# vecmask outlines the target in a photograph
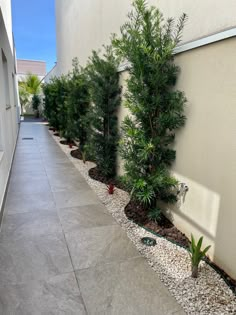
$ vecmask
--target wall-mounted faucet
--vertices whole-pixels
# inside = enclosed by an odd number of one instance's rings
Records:
[[[179,188],[177,192],[177,195],[182,196],[186,194],[189,190],[189,188],[187,184],[185,183],[180,183],[179,186]]]

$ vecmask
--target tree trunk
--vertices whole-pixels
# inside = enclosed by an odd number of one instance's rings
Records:
[[[198,266],[192,266],[192,276],[193,278],[197,278],[198,276]]]

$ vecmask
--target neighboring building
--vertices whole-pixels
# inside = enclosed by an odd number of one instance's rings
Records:
[[[42,83],[44,82],[44,78],[46,74],[46,62],[44,61],[30,60],[17,59],[17,76],[18,82],[20,82],[25,81],[28,75],[31,74],[36,75]],[[32,106],[31,97],[29,101],[26,105],[23,106],[23,113],[21,114],[28,115],[34,115],[34,112]]]
[[[16,75],[15,49],[12,34],[11,2],[8,0],[0,0],[0,222],[1,222],[4,199],[10,172],[18,131],[19,113],[19,108],[18,93]]]
[[[189,191],[184,199],[179,201],[171,211],[175,224],[189,236],[192,232],[196,237],[203,235],[206,244],[212,244],[210,255],[213,260],[234,278],[236,278],[236,254],[235,247],[236,231],[235,227],[236,217],[236,195],[234,189],[234,183],[236,176],[236,144],[235,140],[236,130],[236,69],[234,65],[236,52],[236,1],[232,0],[227,1],[213,0],[198,1],[192,0],[175,1],[171,0],[149,0],[148,4],[157,5],[166,17],[177,17],[183,12],[187,13],[189,19],[185,28],[182,45],[177,49],[176,62],[182,69],[177,88],[185,91],[188,101],[186,111],[187,119],[186,126],[178,133],[176,141],[177,158],[173,170],[178,179],[189,186]],[[120,27],[126,19],[127,14],[130,9],[132,1],[120,0],[117,6],[117,0],[72,0],[68,1],[56,0],[57,56],[56,73],[61,74],[66,73],[71,69],[72,59],[77,56],[81,64],[85,65],[93,49],[97,49],[108,43],[111,33],[118,33]],[[121,72],[121,83],[125,88],[125,80],[128,72]],[[126,112],[124,107],[121,107],[119,119],[120,123]],[[122,166],[118,171],[122,173]]]
[[[33,74],[38,76],[40,80],[43,80],[46,74],[46,63],[45,61],[29,60],[17,59],[17,71],[18,81],[24,81],[28,74]]]

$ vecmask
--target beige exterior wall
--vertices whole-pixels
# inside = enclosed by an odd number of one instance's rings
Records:
[[[15,54],[12,49],[11,45],[12,41],[12,36],[8,37],[8,34],[5,22],[11,20],[11,15],[9,11],[2,11],[2,5],[11,1],[1,1],[0,4],[0,72],[0,222],[1,220],[2,212],[2,207],[5,194],[14,151],[17,136],[18,126],[18,96],[15,69]]]
[[[236,177],[236,81],[236,67],[233,66],[236,58],[236,38],[226,40],[180,54],[176,58],[176,62],[181,68],[181,73],[178,81],[177,88],[184,91],[188,100],[186,111],[187,121],[185,126],[177,133],[176,142],[177,159],[172,171],[179,181],[187,184],[189,191],[178,202],[175,206],[168,209],[176,226],[188,236],[192,233],[197,237],[204,236],[205,245],[211,244],[210,257],[236,279],[236,252],[235,248],[236,232],[235,226],[236,218],[236,198],[234,182]],[[119,124],[128,113],[127,109],[121,107],[119,113]],[[122,72],[120,81],[125,90],[128,73]],[[122,163],[119,157],[118,173],[123,174]]]
[[[92,49],[96,50],[101,48],[103,44],[109,43],[110,33],[119,33],[120,27],[126,19],[127,14],[131,7],[132,0],[103,0],[72,0],[68,1],[60,0],[56,0],[56,17],[58,70],[59,74],[68,72],[71,69],[72,59],[77,56],[81,64],[85,65],[91,53]],[[158,6],[163,13],[165,17],[177,17],[184,12],[188,14],[189,18],[184,31],[183,42],[188,42],[230,28],[236,27],[236,21],[235,17],[236,7],[236,0],[227,0],[227,3],[221,0],[206,0],[202,1],[190,0],[148,0],[149,4]]]
[[[186,182],[190,189],[185,198],[174,210],[177,225],[188,234],[192,232],[198,235],[205,235],[205,242],[213,245],[211,251],[214,261],[225,269],[236,279],[236,231],[235,227],[236,217],[236,196],[235,192],[236,164],[236,71],[235,63],[236,55],[236,37],[178,55],[175,60],[182,68],[177,88],[185,91],[188,101],[188,105],[186,109],[187,121],[186,126],[180,131],[176,140],[177,158],[174,170],[181,181]]]

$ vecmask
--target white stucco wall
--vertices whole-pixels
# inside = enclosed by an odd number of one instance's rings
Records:
[[[0,0],[0,6],[2,13],[3,18],[7,33],[10,45],[10,46],[13,52],[13,45],[12,28],[12,17],[11,4],[11,0]]]
[[[110,33],[118,33],[121,26],[126,19],[127,14],[131,7],[132,0],[108,0],[72,0],[68,1],[60,0],[56,0],[56,15],[57,47],[58,73],[66,73],[71,67],[71,61],[76,55],[79,59],[81,64],[85,65],[88,57],[91,53],[92,49],[99,49],[104,44],[109,43]],[[184,12],[188,14],[189,18],[184,31],[183,42],[191,41],[236,26],[235,11],[236,13],[236,0],[230,0],[225,1],[217,0],[207,0],[203,1],[189,0],[180,0],[176,1],[170,0],[149,0],[148,3],[159,7],[165,17],[177,17]]]
[[[7,185],[17,136],[18,126],[18,98],[17,85],[15,71],[15,53],[13,48],[12,50],[12,38],[9,34],[9,25],[7,30],[5,26],[5,20],[9,24],[11,20],[11,13],[9,10],[9,1],[1,1],[0,4],[0,220],[1,222],[2,211],[2,207]]]

